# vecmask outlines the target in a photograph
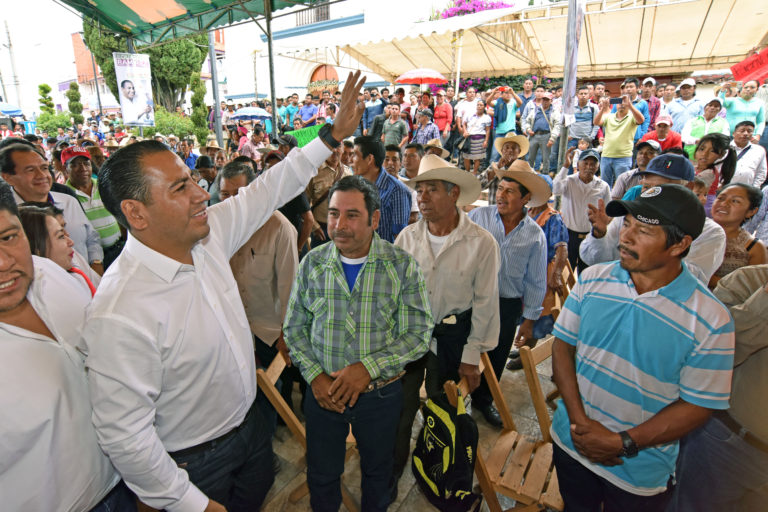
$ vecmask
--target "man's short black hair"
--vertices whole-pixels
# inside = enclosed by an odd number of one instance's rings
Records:
[[[7,211],[13,215],[17,217],[19,216],[18,206],[16,202],[11,188],[9,184],[4,181],[0,181],[0,211]]]
[[[622,86],[624,86],[631,83],[635,85],[635,86],[639,88],[640,87],[640,83],[638,79],[634,77],[628,77],[622,82]]]
[[[399,157],[401,157],[401,152],[400,147],[396,144],[389,144],[385,146],[385,152],[397,152]]]
[[[48,137],[46,141],[47,144],[55,144],[57,143],[57,139],[54,137]]]
[[[12,137],[9,137],[0,142],[0,172],[13,175],[15,174],[15,163],[12,157],[13,154],[17,152],[33,152],[40,155],[39,149],[30,142],[26,140]],[[6,141],[11,141],[7,143]]]
[[[361,136],[354,139],[354,144],[359,147],[363,158],[367,158],[369,155],[373,155],[375,164],[378,169],[382,166],[385,156],[385,152],[383,144],[378,140],[371,136]]]
[[[251,160],[250,162],[238,161],[234,161],[230,162],[223,167],[221,171],[221,179],[226,179],[230,180],[242,175],[246,177],[246,183],[248,184],[255,180],[257,176]]]
[[[395,90],[395,94],[401,94],[405,95],[405,91],[404,88],[400,87]]]
[[[39,139],[37,135],[33,134],[25,134],[22,138],[32,143],[38,142]]]
[[[385,87],[381,89],[382,94],[385,90],[388,94],[390,92],[388,88]]]
[[[685,236],[688,236],[683,230],[676,225],[669,224],[671,225],[661,225],[666,237],[666,248],[681,242]],[[685,251],[678,256],[678,258],[682,259],[686,257],[690,250],[690,245]]]
[[[416,149],[420,157],[423,157],[425,153],[425,150],[423,145],[419,143],[413,142],[411,142],[405,146],[404,150],[411,149]]]
[[[132,84],[134,83],[130,80],[126,79],[126,80],[121,81],[120,86],[121,88],[125,87],[126,82],[127,83],[131,83]]]
[[[354,148],[354,144],[353,141],[346,139],[341,143],[347,148]]]
[[[244,155],[239,155],[226,165],[233,164],[245,164],[250,165],[254,173],[258,173],[257,165],[255,161],[249,157]]]
[[[588,90],[588,88],[587,84],[582,84],[577,88],[577,92],[581,91],[582,90]]]
[[[368,214],[368,225],[371,225],[373,213],[381,208],[379,193],[378,189],[371,182],[359,175],[345,176],[334,184],[329,191],[328,198],[329,205],[335,191],[344,191],[357,190],[363,194],[366,207]]]
[[[539,90],[540,89],[546,91],[546,87],[544,85],[540,84],[535,87],[535,90]]]
[[[512,178],[505,177],[501,179],[503,181],[516,183],[518,186],[519,192],[520,190],[521,197],[523,197],[530,193],[529,189],[528,189],[519,181]]]
[[[128,199],[136,200],[146,205],[151,204],[150,188],[149,181],[142,170],[142,161],[145,156],[170,151],[164,143],[153,140],[145,140],[128,145],[113,153],[102,165],[98,174],[98,185],[100,196],[105,207],[124,228],[130,229],[130,225],[121,209],[121,202]]]
[[[255,126],[252,131],[252,136],[255,135],[262,135],[263,133],[263,129],[259,126]]]
[[[605,83],[601,81],[599,81],[594,84],[595,87],[599,85],[605,86]]]
[[[737,131],[740,127],[745,126],[749,126],[753,128],[754,129],[755,127],[755,123],[749,120],[745,120],[740,122],[735,126],[733,132]]]

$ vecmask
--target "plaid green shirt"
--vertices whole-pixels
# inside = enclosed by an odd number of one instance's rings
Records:
[[[283,327],[284,337],[294,359],[309,384],[322,372],[330,374],[356,362],[362,362],[373,380],[391,378],[397,375],[407,363],[419,358],[428,350],[431,334],[434,324],[423,275],[417,261],[406,252],[374,234],[367,260],[359,273],[353,289],[349,290],[340,261],[338,250],[332,242],[311,251],[302,261],[293,287]]]

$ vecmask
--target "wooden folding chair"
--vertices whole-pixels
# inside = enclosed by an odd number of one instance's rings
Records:
[[[515,500],[517,505],[510,510],[521,512],[549,509],[563,510],[564,506],[561,498],[552,460],[553,449],[551,442],[534,440],[518,433],[487,355],[483,353],[481,357],[482,371],[503,421],[503,429],[490,451],[487,461],[478,451],[475,464],[475,472],[483,495],[491,512],[503,512],[496,494],[497,491]],[[458,385],[451,381],[445,382],[445,390],[451,404],[456,405],[459,389],[465,397],[468,391],[466,382],[463,378]]]
[[[285,401],[275,385],[278,379],[287,365],[287,359],[279,352],[266,370],[261,368],[257,369],[257,382],[258,386],[283,420],[293,435],[305,450],[307,446],[306,439],[306,429]],[[342,501],[349,512],[358,512],[359,508],[356,502],[342,482],[341,488]],[[309,491],[306,480],[289,493],[289,501],[295,503],[304,497]],[[355,447],[347,449],[345,460],[349,459]],[[354,438],[348,438],[348,442],[354,442]]]

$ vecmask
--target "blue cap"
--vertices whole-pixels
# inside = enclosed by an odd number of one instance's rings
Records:
[[[594,149],[588,149],[580,153],[579,160],[580,161],[584,160],[587,158],[595,158],[599,163],[600,159],[600,154]]]
[[[674,153],[660,155],[652,159],[648,164],[643,174],[649,173],[661,176],[668,179],[679,180],[693,181],[695,174],[694,167],[688,158]]]
[[[545,180],[549,186],[550,189],[552,189],[553,185],[553,181],[551,177],[547,174],[539,173],[537,173],[539,177]]]

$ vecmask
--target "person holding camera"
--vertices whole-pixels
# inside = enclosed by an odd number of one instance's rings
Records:
[[[620,98],[610,100],[603,98],[600,102],[600,108],[594,120],[594,126],[603,126],[605,135],[600,165],[603,181],[612,186],[616,178],[624,172],[630,169],[632,162],[632,153],[636,129],[644,123],[645,117],[630,100],[628,95],[622,95],[615,113],[610,112],[612,103]]]

